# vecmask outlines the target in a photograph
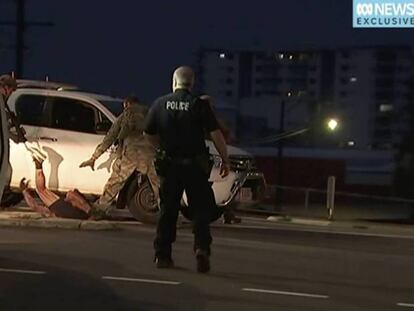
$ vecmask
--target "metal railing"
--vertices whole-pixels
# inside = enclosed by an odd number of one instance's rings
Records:
[[[294,217],[317,218],[341,220],[356,220],[397,221],[410,223],[414,223],[414,200],[396,197],[372,195],[340,191],[335,191],[333,196],[329,196],[327,190],[322,189],[282,186],[276,185],[268,185],[267,202],[269,207],[276,199],[277,188],[283,191],[283,203],[279,210],[272,210],[288,216]]]

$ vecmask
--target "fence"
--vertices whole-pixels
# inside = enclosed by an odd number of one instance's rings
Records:
[[[265,210],[270,210],[294,217],[319,218],[341,220],[354,220],[397,221],[401,222],[414,223],[414,200],[394,197],[377,196],[339,191],[330,192],[334,195],[329,196],[327,190],[319,189],[269,185],[267,192],[266,199],[263,205]],[[282,201],[280,206],[274,205],[277,200]],[[275,195],[281,191],[281,197],[278,199]],[[333,191],[331,184],[331,189],[327,189]],[[327,210],[330,205],[331,209]]]

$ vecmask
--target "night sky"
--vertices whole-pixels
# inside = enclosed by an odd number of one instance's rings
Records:
[[[134,92],[147,102],[170,90],[170,76],[175,67],[182,64],[194,64],[194,51],[200,46],[233,49],[254,49],[259,48],[279,50],[391,44],[413,44],[414,30],[407,29],[395,30],[361,30],[352,28],[352,0],[334,0],[244,1],[220,1],[156,0],[146,1],[120,0],[116,1],[78,0],[27,0],[27,18],[34,20],[49,20],[55,23],[55,27],[48,29],[31,28],[27,32],[27,43],[30,48],[26,55],[25,78],[43,79],[46,74],[53,80],[77,84],[86,89],[122,96]],[[14,51],[0,49],[0,72],[11,71],[14,67]],[[14,19],[13,0],[0,0],[0,20]],[[4,46],[13,45],[13,28],[0,27],[0,43]]]

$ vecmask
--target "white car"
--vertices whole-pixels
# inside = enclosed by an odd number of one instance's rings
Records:
[[[111,173],[111,166],[115,156],[114,149],[108,150],[96,163],[96,170],[80,169],[79,164],[90,157],[116,118],[123,111],[122,99],[102,95],[82,92],[71,86],[45,82],[39,83],[32,81],[18,81],[19,87],[9,98],[8,103],[10,110],[15,112],[20,123],[25,130],[27,143],[16,143],[10,140],[10,161],[12,169],[10,188],[17,190],[21,179],[26,178],[34,181],[35,173],[35,168],[28,148],[33,147],[40,148],[47,156],[44,167],[48,188],[54,191],[65,192],[75,188],[87,195],[100,195]],[[155,207],[152,193],[148,185],[139,187],[134,175],[119,196],[117,206],[121,209],[126,206],[136,218],[146,222],[153,222],[158,211]],[[252,172],[245,170],[235,170],[227,177],[223,179],[219,176],[217,165],[212,170],[210,178],[216,199],[216,203],[220,206],[226,206],[231,203],[240,188],[248,176],[252,176]],[[249,154],[240,149],[229,146],[229,154],[232,159],[251,158]],[[13,193],[9,193],[8,199],[15,202],[20,198]],[[217,155],[215,148],[210,144],[211,153]]]

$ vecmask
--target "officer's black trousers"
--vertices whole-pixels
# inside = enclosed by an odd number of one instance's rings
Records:
[[[212,241],[209,224],[211,219],[210,215],[212,206],[215,202],[214,193],[208,181],[208,176],[197,163],[191,161],[188,163],[172,163],[161,180],[160,193],[160,214],[157,229],[157,235],[154,242],[155,254],[158,257],[171,257],[171,244],[176,240],[176,225],[183,191],[185,190],[189,204],[194,208],[193,226],[194,240],[194,250],[201,249],[210,253],[210,245]]]

